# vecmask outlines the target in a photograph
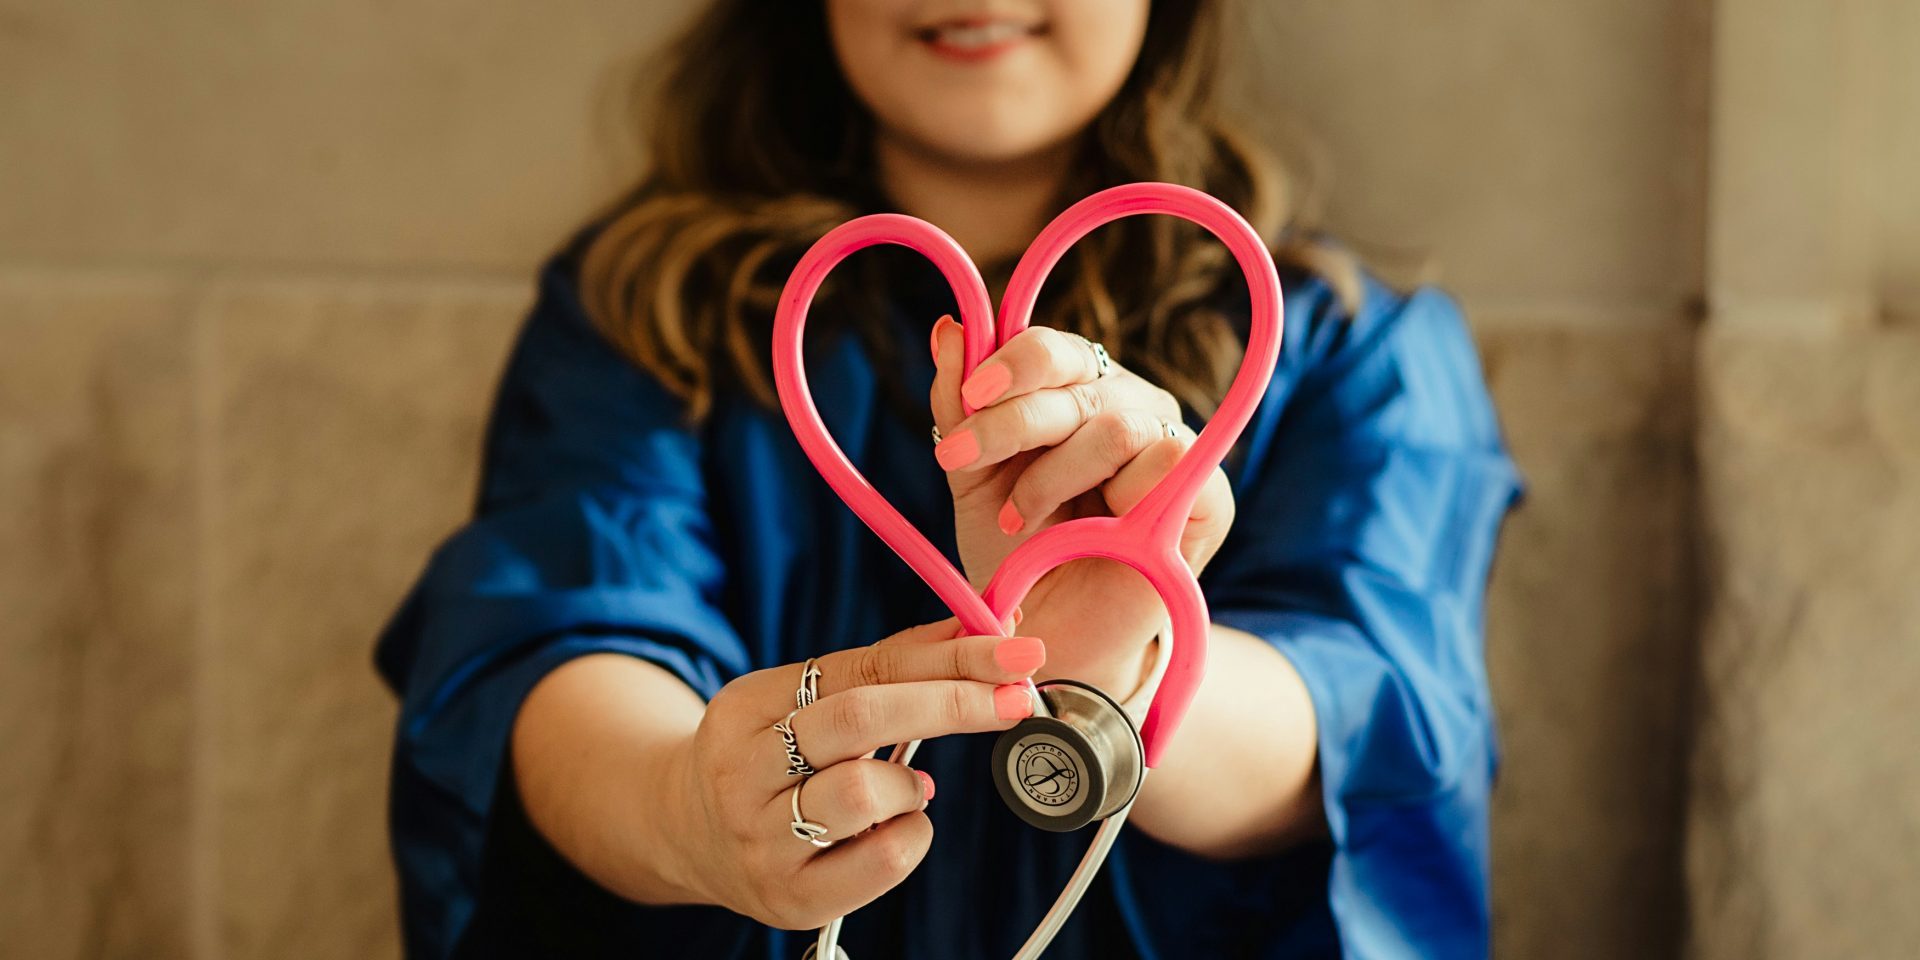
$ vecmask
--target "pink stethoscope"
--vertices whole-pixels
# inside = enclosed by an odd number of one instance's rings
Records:
[[[1262,398],[1279,357],[1283,326],[1282,294],[1271,254],[1259,235],[1231,207],[1200,191],[1168,183],[1134,183],[1103,190],[1071,206],[1044,228],[1014,269],[996,323],[987,290],[974,263],[950,236],[923,220],[895,213],[863,216],[829,231],[799,260],[778,302],[773,334],[773,371],[782,408],[805,454],[840,498],[927,583],[971,635],[1006,635],[1002,622],[1047,572],[1073,560],[1098,557],[1118,561],[1140,573],[1160,597],[1170,617],[1149,711],[1137,729],[1124,707],[1092,686],[1064,679],[1033,686],[1036,714],[1000,736],[993,753],[992,777],[1003,799],[1025,822],[1059,832],[1102,820],[1093,843],[1052,908],[1015,957],[1032,960],[1045,949],[1087,889],[1118,836],[1147,770],[1154,767],[1191,704],[1204,673],[1210,617],[1198,583],[1179,550],[1180,535],[1206,479],[1222,462]],[[1026,328],[1043,281],[1069,248],[1099,225],[1137,214],[1168,214],[1195,222],[1223,241],[1249,282],[1251,322],[1245,358],[1217,411],[1170,473],[1125,516],[1077,518],[1042,530],[1008,555],[982,594],[864,478],[832,439],[811,397],[803,364],[803,334],[810,303],[829,272],[852,252],[883,243],[911,247],[932,261],[954,291],[964,332],[964,370],[968,375],[998,347]],[[822,928],[809,955],[844,958],[837,942],[843,917]],[[899,744],[888,759],[907,764],[919,744]]]

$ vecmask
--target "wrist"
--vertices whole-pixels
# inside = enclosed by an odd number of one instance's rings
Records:
[[[691,846],[710,834],[703,822],[692,761],[693,733],[689,733],[653,744],[635,768],[643,779],[633,794],[645,801],[634,804],[637,848],[646,861],[640,872],[649,877],[647,903],[656,904],[718,904],[697,865],[705,860]]]
[[[1148,643],[1138,677],[1130,688],[1117,691],[1116,698],[1137,725],[1143,722],[1153,697],[1163,676],[1171,651],[1171,641],[1165,632],[1160,632]]]
[[[1124,704],[1137,697],[1155,673],[1162,644],[1159,633],[1147,637],[1144,642],[1128,642],[1123,652],[1103,657],[1096,661],[1078,664],[1063,663],[1056,670],[1051,663],[1035,675],[1036,682],[1058,679],[1067,679],[1092,685],[1116,701]],[[1044,633],[1035,630],[1034,635],[1045,637]]]

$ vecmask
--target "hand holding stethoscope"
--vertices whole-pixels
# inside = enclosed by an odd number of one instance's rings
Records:
[[[1003,731],[1032,713],[1024,682],[1045,659],[1037,639],[958,635],[957,620],[909,628],[870,646],[857,646],[808,661],[755,671],[729,682],[707,703],[689,747],[674,759],[666,787],[673,842],[646,851],[691,901],[718,904],[773,926],[792,929],[818,927],[871,901],[900,882],[919,864],[931,841],[933,828],[923,812],[936,788],[926,774],[870,756],[891,743],[963,733]],[[787,744],[793,743],[808,771],[797,771]]]
[[[1108,358],[1102,347],[1079,336],[1034,326],[1007,340],[964,382],[976,410],[968,417],[962,401],[963,347],[960,325],[944,317],[932,332],[937,370],[930,397],[939,441],[935,457],[948,469],[962,570],[981,589],[1010,553],[1040,530],[1084,516],[1124,516],[1170,472],[1194,439],[1175,397]],[[1060,566],[1046,574],[1021,604],[1023,632],[1046,639],[1049,675],[1076,678],[1124,699],[1139,689],[1154,651],[1149,644],[1166,622],[1162,602],[1136,574],[1118,564],[1084,561]],[[1224,472],[1211,470],[1181,530],[1181,553],[1197,576],[1214,555],[1231,525],[1235,503]]]

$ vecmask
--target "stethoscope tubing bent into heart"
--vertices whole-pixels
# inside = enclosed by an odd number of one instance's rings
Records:
[[[1030,687],[1036,715],[1003,734],[994,752],[995,785],[1021,819],[1049,830],[1072,830],[1098,819],[1103,821],[1085,858],[1016,960],[1038,957],[1083,894],[1116,839],[1147,769],[1155,766],[1189,708],[1203,676],[1210,622],[1204,595],[1179,549],[1181,532],[1210,473],[1222,463],[1263,397],[1279,357],[1284,323],[1282,293],[1270,251],[1255,230],[1229,206],[1198,190],[1168,183],[1134,183],[1103,190],[1069,207],[1042,230],[1013,272],[996,321],[987,290],[975,264],[951,237],[925,221],[899,214],[875,214],[851,220],[822,236],[797,263],[778,302],[773,333],[773,370],[778,398],[801,448],[837,495],[925,581],[971,635],[1005,635],[1003,621],[1047,572],[1074,559],[1104,558],[1125,564],[1145,577],[1170,616],[1166,665],[1144,721],[1138,728],[1114,700],[1086,685],[1063,680]],[[1141,213],[1173,215],[1200,224],[1225,244],[1247,279],[1251,317],[1245,358],[1214,415],[1166,477],[1124,516],[1076,518],[1041,530],[1014,550],[996,570],[984,592],[977,595],[966,577],[862,476],[829,434],[810,394],[803,362],[803,334],[810,304],[828,274],[849,254],[888,243],[917,250],[939,269],[956,296],[964,337],[964,372],[968,375],[1004,342],[1026,329],[1043,282],[1068,249],[1097,226]],[[833,958],[841,920],[822,928],[813,951]],[[918,741],[896,746],[889,760],[907,763]]]

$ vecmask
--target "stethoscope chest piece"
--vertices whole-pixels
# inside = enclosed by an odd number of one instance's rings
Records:
[[[1034,716],[1001,734],[994,747],[991,774],[1000,796],[1021,819],[1033,826],[1053,832],[1071,832],[1123,809],[1136,795],[1144,775],[1144,751],[1137,728],[1119,704],[1092,686],[1069,680],[1057,680],[1037,686],[1051,716]]]

